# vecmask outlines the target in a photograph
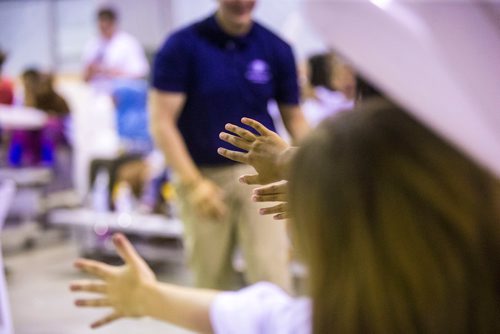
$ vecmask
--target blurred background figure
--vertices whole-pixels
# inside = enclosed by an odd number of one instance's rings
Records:
[[[356,92],[356,78],[354,70],[347,60],[338,54],[332,52],[331,56],[332,68],[332,74],[330,78],[332,87],[334,91],[339,93],[344,100],[352,102],[355,98]]]
[[[55,152],[58,147],[62,145],[68,147],[69,143],[65,133],[66,124],[69,120],[69,107],[65,99],[54,90],[53,83],[53,78],[51,74],[41,72],[37,69],[33,68],[28,68],[22,75],[22,81],[24,89],[24,95],[23,106],[32,107],[40,110],[46,113],[48,117],[44,126],[40,129],[28,130],[12,130],[11,134],[9,150],[9,163],[13,166],[35,166],[41,164],[47,166],[53,166],[55,159]]]
[[[106,6],[100,8],[97,13],[99,36],[90,41],[87,45],[83,57],[85,66],[84,73],[84,80],[89,83],[98,93],[103,93],[112,97],[113,103],[110,107],[113,109],[116,129],[120,142],[121,153],[148,153],[152,148],[152,142],[148,133],[148,123],[146,107],[147,93],[148,86],[146,80],[149,70],[149,65],[143,48],[134,36],[119,29],[118,22],[118,11],[112,7]]]
[[[120,183],[117,173],[119,166],[129,170],[138,170],[129,166],[142,166],[143,157],[148,155],[153,149],[153,144],[148,132],[147,97],[148,84],[146,80],[149,70],[149,64],[142,46],[135,37],[119,28],[119,13],[114,7],[107,5],[99,8],[96,15],[99,35],[89,42],[85,48],[83,57],[84,65],[84,80],[94,89],[89,98],[89,107],[93,118],[97,117],[101,121],[96,124],[100,129],[96,133],[96,139],[90,145],[89,165],[91,170],[91,175],[95,174],[93,169],[102,167],[102,164],[115,167],[109,169],[110,179],[108,199],[110,203],[110,209],[114,207],[112,197],[115,182]],[[109,147],[106,153],[98,149],[102,142],[109,142]],[[139,177],[126,181],[134,183],[139,182],[144,178]],[[90,177],[89,185],[93,183],[93,177]],[[135,175],[146,175],[147,173],[135,173]],[[125,189],[130,185],[126,184]]]
[[[327,52],[313,55],[308,58],[306,63],[301,66],[302,109],[307,120],[311,126],[315,127],[324,119],[342,110],[349,110],[353,108],[356,89],[356,81],[354,72],[350,66],[339,56],[332,52]]]
[[[113,82],[117,79],[144,79],[147,75],[149,70],[149,66],[143,49],[139,42],[131,35],[119,29],[118,24],[118,13],[113,7],[102,7],[97,13],[97,21],[100,35],[89,42],[85,49],[83,58],[85,67],[84,70],[84,80],[88,82],[96,89],[100,91],[110,93],[113,87]]]

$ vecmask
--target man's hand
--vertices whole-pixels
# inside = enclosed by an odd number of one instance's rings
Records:
[[[93,323],[91,327],[96,328],[104,325],[121,318],[126,317],[139,317],[147,315],[145,308],[145,300],[144,296],[148,287],[155,285],[157,281],[154,274],[142,258],[136,252],[128,240],[121,234],[115,234],[113,237],[113,242],[120,257],[124,260],[125,264],[121,266],[111,266],[104,263],[85,259],[77,259],[74,265],[81,270],[99,278],[99,280],[92,281],[86,280],[72,282],[70,286],[71,291],[78,291],[94,293],[99,296],[96,298],[76,299],[75,304],[79,307],[109,307],[113,309],[110,314]]]
[[[247,152],[246,153],[219,148],[218,153],[228,159],[250,165],[256,169],[257,174],[253,175],[245,175],[240,178],[240,181],[247,184],[267,184],[273,182],[279,181],[283,179],[283,156],[290,146],[274,132],[268,129],[259,122],[249,118],[242,118],[242,123],[251,127],[257,131],[259,136],[247,130],[232,124],[226,124],[225,129],[233,134],[221,132],[219,136],[221,139]]]
[[[223,218],[227,211],[227,208],[224,202],[224,192],[218,185],[207,179],[201,179],[187,188],[187,200],[190,202],[191,206],[197,209],[200,215],[217,220]]]
[[[252,200],[256,202],[283,202],[271,207],[260,209],[259,213],[263,215],[268,215],[272,214],[274,219],[279,220],[285,219],[289,218],[288,205],[288,198],[287,194],[288,190],[288,181],[283,181],[268,185],[254,189],[253,193]]]

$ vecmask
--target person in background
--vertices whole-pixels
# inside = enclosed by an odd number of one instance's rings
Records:
[[[120,206],[118,203],[124,186],[130,189],[131,200],[133,210],[137,210],[142,213],[152,213],[163,214],[171,217],[173,213],[171,203],[173,195],[170,183],[169,172],[165,166],[163,156],[161,152],[156,150],[145,156],[139,155],[123,155],[116,160],[110,174],[110,182],[112,186],[113,204],[113,208],[120,213]]]
[[[89,83],[94,93],[89,100],[92,109],[99,111],[90,118],[98,123],[94,129],[96,135],[102,136],[109,145],[109,150],[114,152],[117,163],[126,160],[139,160],[151,150],[152,143],[147,130],[147,103],[148,85],[146,81],[149,71],[149,65],[143,48],[135,37],[120,29],[118,12],[112,7],[104,6],[98,10],[96,16],[99,34],[87,44],[83,56],[84,69],[83,74],[84,80]],[[101,145],[101,141],[97,140],[89,146],[92,151]],[[116,138],[120,141],[114,147],[112,138]],[[93,159],[93,163],[100,159]],[[101,103],[107,101],[112,103]],[[108,186],[113,187],[112,183]]]
[[[181,287],[157,281],[154,274],[122,235],[115,235],[113,241],[125,264],[117,267],[81,258],[75,262],[76,267],[99,278],[95,281],[76,281],[71,283],[70,290],[95,293],[97,297],[78,298],[74,303],[81,307],[112,307],[111,313],[91,325],[95,328],[121,318],[149,316],[199,332],[263,334],[270,333],[467,333],[472,332],[495,333],[500,331],[500,229],[498,225],[500,218],[500,185],[495,178],[396,105],[381,98],[362,104],[353,111],[341,113],[325,121],[305,140],[292,160],[289,172],[290,231],[294,246],[309,269],[308,297],[293,298],[271,283],[260,283],[236,292],[224,292]]]
[[[69,115],[70,111],[69,107],[65,99],[55,90],[54,83],[54,79],[52,73],[44,73],[34,68],[30,68],[23,72],[22,77],[24,88],[24,104],[41,110],[45,112],[50,116],[59,117],[64,117]]]
[[[246,264],[245,277],[248,283],[265,280],[279,284],[286,290],[291,290],[291,279],[288,267],[288,243],[283,222],[273,223],[257,215],[258,205],[250,201],[251,189],[237,182],[237,176],[254,172],[249,167],[232,163],[216,154],[217,147],[221,144],[218,135],[226,122],[236,121],[248,114],[274,129],[274,125],[268,111],[268,102],[273,99],[277,101],[285,125],[294,140],[300,140],[309,129],[299,107],[299,96],[295,60],[290,46],[273,33],[251,18],[256,1],[244,0],[219,0],[216,13],[172,34],[158,52],[154,64],[152,90],[150,100],[152,134],[172,170],[181,206],[181,218],[185,227],[185,243],[190,265],[194,272],[195,284],[200,287],[228,289],[241,285],[232,264],[235,247],[240,247]]]
[[[24,105],[44,111],[48,116],[47,120],[43,128],[36,130],[13,130],[11,136],[11,140],[9,152],[9,159],[11,164],[15,166],[41,164],[52,166],[55,159],[55,153],[57,146],[69,144],[65,134],[65,125],[70,113],[69,107],[65,99],[54,90],[53,78],[51,74],[43,73],[33,67],[23,72],[22,76],[22,80],[24,88]]]
[[[119,30],[118,23],[118,15],[114,8],[108,7],[104,7],[98,10],[97,19],[100,36],[90,41],[85,48],[83,59],[84,63],[84,80],[89,83],[99,91],[106,93],[111,93],[113,89],[113,84],[115,80],[127,80],[144,79],[148,75],[149,67],[143,48],[135,38],[126,32]]]
[[[355,91],[356,87],[354,73],[349,65],[348,65],[338,56],[332,52],[313,55],[307,59],[307,63],[302,69],[302,109],[306,118],[311,126],[315,127],[324,119],[340,111],[352,109],[354,105]]]
[[[333,88],[333,90],[343,95],[345,101],[351,101],[352,104],[356,100],[357,86],[357,76],[355,71],[349,63],[341,56],[335,53],[331,53],[332,68],[331,85]]]

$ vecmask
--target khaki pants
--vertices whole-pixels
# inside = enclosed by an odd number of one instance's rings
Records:
[[[261,204],[250,201],[253,187],[237,182],[240,175],[254,173],[253,168],[242,165],[234,165],[221,167],[201,168],[203,176],[218,184],[225,191],[225,202],[228,207],[228,212],[222,221],[216,221],[200,217],[197,212],[183,197],[183,190],[178,188],[181,216],[185,229],[185,234],[184,238],[189,264],[194,273],[196,287],[219,289],[233,289],[238,287],[237,276],[232,264],[234,251],[238,246],[241,251],[246,264],[245,279],[250,284],[259,281],[267,281],[277,284],[287,291],[291,291],[291,277],[288,267],[289,244],[284,221],[274,221],[271,216],[261,216],[258,212],[259,208],[268,206],[269,203]]]

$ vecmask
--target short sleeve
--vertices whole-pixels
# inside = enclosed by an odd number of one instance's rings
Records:
[[[294,56],[291,47],[287,44],[280,46],[279,52],[275,54],[279,57],[276,62],[276,94],[275,98],[277,102],[281,104],[298,105],[299,103],[299,88],[297,70]]]
[[[152,86],[157,89],[162,91],[181,92],[186,92],[190,76],[189,77],[190,59],[189,41],[186,35],[177,33],[168,38],[155,57],[152,78]]]
[[[287,334],[307,334],[311,333],[310,310],[310,302],[307,298],[295,299],[288,295],[278,287],[270,283],[258,283],[249,287],[236,292],[224,292],[219,294],[215,299],[210,308],[210,318],[214,332],[218,334],[274,334],[278,333]]]

